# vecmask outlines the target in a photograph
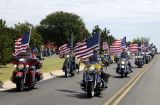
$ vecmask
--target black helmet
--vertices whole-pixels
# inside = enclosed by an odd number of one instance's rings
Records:
[[[141,51],[141,48],[138,48],[138,51]]]

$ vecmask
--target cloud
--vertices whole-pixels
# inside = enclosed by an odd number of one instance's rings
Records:
[[[117,22],[121,21],[126,22],[144,22],[159,21],[160,19],[160,2],[157,0],[136,0],[138,1],[132,0],[94,0],[90,1],[82,0],[31,0],[33,1],[25,0],[1,0],[0,3],[0,14],[2,14],[0,18],[7,18],[7,20],[11,21],[19,21],[30,20],[31,22],[35,24],[39,23],[39,21],[51,12],[60,11],[72,12],[77,14],[81,16],[86,22],[86,23],[93,22],[97,22],[102,20],[105,21],[110,21]]]
[[[27,21],[35,25],[37,24],[50,13],[52,13],[58,11],[72,12],[82,17],[82,18],[86,24],[87,28],[91,31],[94,26],[98,24],[102,28],[106,27],[113,33],[115,37],[119,37],[119,38],[125,35],[130,38],[137,36],[146,35],[150,36],[154,42],[158,44],[158,42],[157,38],[160,33],[160,31],[156,28],[160,26],[160,0],[0,0],[0,18],[4,19],[6,20],[8,25],[11,26],[19,22],[23,22]]]

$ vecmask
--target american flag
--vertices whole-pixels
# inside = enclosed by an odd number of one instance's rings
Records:
[[[22,52],[26,52],[26,50],[29,46],[30,37],[30,33],[29,32],[25,32],[21,37],[16,40],[15,41],[15,50],[13,54],[15,56]]]
[[[129,49],[130,52],[135,53],[138,51],[138,44],[130,44]]]
[[[99,49],[99,34],[95,34],[97,35],[94,35],[91,37],[83,41],[76,44],[75,49],[75,54],[74,52],[75,56],[75,57],[83,59],[85,59],[93,55],[93,50],[95,49]]]
[[[125,36],[122,40],[121,45],[122,48],[126,48],[126,38]]]
[[[67,44],[65,44],[60,47],[59,48],[60,54],[63,55],[67,53],[69,53],[70,49],[69,45]]]
[[[119,40],[115,40],[110,47],[110,52],[113,54],[118,54],[122,52],[122,48],[126,48],[126,37],[124,37],[124,38]]]
[[[110,47],[110,53],[115,54],[117,54],[121,52],[122,50],[121,46],[122,40],[115,40]]]
[[[143,48],[144,51],[148,49],[149,48],[149,44],[147,40],[145,43],[144,41]]]

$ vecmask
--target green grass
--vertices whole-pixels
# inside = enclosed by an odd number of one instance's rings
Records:
[[[10,80],[10,78],[12,74],[13,68],[14,70],[14,65],[12,64],[8,64],[5,66],[0,66],[0,81]]]
[[[45,60],[42,60],[42,72],[44,73],[45,72],[49,72],[57,70],[60,70],[62,67],[64,60],[65,59],[61,59],[58,57],[46,57]],[[8,64],[5,66],[0,66],[0,81],[3,81],[10,80],[11,74],[12,76],[12,72],[14,69],[14,65],[12,64]]]
[[[59,57],[53,57],[55,58],[51,57],[48,57],[47,59],[46,57],[44,61],[42,61],[42,72],[49,72],[62,69],[62,64],[63,66],[64,59],[60,59]]]

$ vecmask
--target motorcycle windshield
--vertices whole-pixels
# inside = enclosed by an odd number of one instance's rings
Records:
[[[38,61],[39,63],[38,59],[34,59],[29,56],[17,56],[13,59],[12,63],[15,64],[20,64],[18,63],[22,62],[26,64],[31,65],[35,65]],[[22,61],[21,60],[21,59],[25,59]]]

